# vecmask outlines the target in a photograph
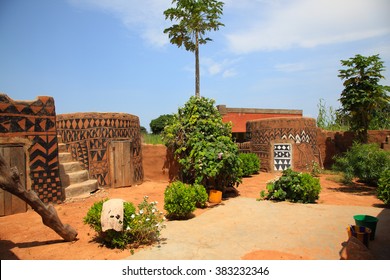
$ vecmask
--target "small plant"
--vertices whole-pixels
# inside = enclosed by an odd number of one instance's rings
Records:
[[[384,203],[385,204],[390,204],[390,169],[386,169],[388,170],[383,171],[380,178],[378,182],[377,195],[378,199],[382,200]]]
[[[357,178],[365,183],[376,186],[378,185],[378,181],[383,171],[390,166],[390,152],[380,149],[377,144],[362,144],[355,142],[349,150],[341,156],[337,156],[334,158],[335,162],[332,168],[337,171],[343,172],[344,176],[344,183],[351,183],[354,178]]]
[[[140,203],[138,207],[139,211],[137,212],[135,206],[130,202],[124,202],[123,206],[124,208],[123,227],[123,231],[116,231],[112,229],[103,232],[101,225],[101,215],[103,204],[107,199],[102,201],[96,202],[89,210],[84,218],[84,223],[88,225],[97,232],[99,240],[105,245],[110,248],[126,249],[130,245],[131,249],[140,245],[151,244],[159,239],[160,231],[166,226],[163,224],[164,218],[163,213],[158,211],[156,207],[157,202],[148,203],[147,198],[149,197],[145,196],[143,202]]]
[[[206,190],[204,186],[199,184],[193,184],[192,187],[194,191],[196,207],[200,208],[204,208],[206,207],[206,203],[208,199],[208,195]]]
[[[162,229],[165,228],[164,222],[165,218],[163,212],[158,211],[157,206],[156,208],[157,202],[155,201],[150,203],[146,200],[148,200],[148,196],[144,196],[143,200],[138,206],[139,211],[131,216],[130,217],[131,219],[126,230],[132,233],[133,239],[133,244],[136,248],[140,245],[146,245],[151,244],[158,240]]]
[[[320,167],[318,162],[313,160],[311,163],[311,165],[307,164],[307,169],[313,177],[319,177],[319,176],[322,172],[321,168]]]
[[[242,172],[244,177],[245,177],[258,173],[260,169],[260,160],[258,156],[256,154],[252,153],[240,153],[239,156],[242,162]]]
[[[164,208],[167,212],[167,217],[174,219],[185,219],[196,209],[196,205],[195,192],[192,186],[179,181],[175,181],[169,185],[166,189],[164,193]]]
[[[264,191],[261,192],[260,195],[262,199],[267,199],[271,200],[282,201],[287,200],[293,202],[310,203],[314,203],[318,199],[321,188],[318,178],[314,178],[314,177],[307,173],[302,173],[296,172],[290,169],[283,171],[283,172],[281,177],[275,181],[269,182],[267,185],[267,189],[268,193]]]

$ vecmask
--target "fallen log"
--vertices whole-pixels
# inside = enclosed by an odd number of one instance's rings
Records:
[[[74,241],[78,235],[77,231],[67,224],[64,225],[59,218],[57,213],[54,207],[50,204],[46,206],[39,198],[35,192],[31,190],[26,191],[20,181],[20,174],[16,167],[10,168],[6,163],[3,157],[0,154],[0,188],[7,191],[23,200],[33,208],[42,218],[43,224],[51,228],[58,234],[66,241]]]

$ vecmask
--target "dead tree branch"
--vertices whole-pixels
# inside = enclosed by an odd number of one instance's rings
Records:
[[[77,231],[67,224],[64,225],[59,218],[55,208],[51,205],[46,206],[39,198],[35,192],[31,190],[27,191],[24,189],[20,181],[20,177],[19,172],[16,167],[10,168],[6,163],[3,157],[0,154],[0,186],[3,190],[7,191],[23,200],[33,208],[42,218],[43,224],[51,228],[58,234],[66,241],[74,241],[78,235]]]

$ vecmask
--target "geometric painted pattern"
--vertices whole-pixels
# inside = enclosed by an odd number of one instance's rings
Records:
[[[317,139],[317,127],[314,119],[299,118],[293,119],[285,118],[275,119],[266,119],[249,122],[247,124],[247,133],[250,140],[250,144],[251,152],[257,154],[261,161],[263,169],[270,171],[275,169],[275,163],[276,165],[276,169],[283,169],[287,166],[293,166],[296,168],[304,165],[304,161],[308,160],[308,156],[299,152],[303,149],[307,149],[315,158],[318,154]],[[287,154],[277,154],[275,159],[275,151],[273,143],[294,142],[290,149],[291,152],[293,146],[297,148],[299,155],[294,155],[294,159],[290,155],[290,159],[287,158]]]
[[[29,164],[31,183],[31,189],[35,191],[43,202],[57,202],[63,200],[63,193],[59,175],[58,150],[58,142],[56,130],[56,117],[54,101],[53,97],[39,97],[35,100],[30,102],[22,101],[15,101],[4,94],[0,94],[0,137],[15,137],[26,138],[30,140],[31,144],[29,148]]]
[[[287,144],[283,143],[284,144],[274,144],[274,170],[277,171],[282,171],[287,169],[291,167],[292,159],[292,149],[291,144]]]
[[[86,169],[89,170],[90,177],[96,179],[101,186],[111,185],[108,151],[110,141],[115,140],[131,140],[133,149],[131,152],[131,158],[134,167],[133,182],[141,182],[144,176],[142,163],[141,140],[139,118],[130,114],[112,113],[78,113],[76,114],[65,114],[57,116],[57,128],[58,134],[62,137],[62,141],[70,146],[72,157],[83,164]]]

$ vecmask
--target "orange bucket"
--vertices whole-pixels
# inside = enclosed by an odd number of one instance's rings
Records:
[[[217,190],[210,190],[209,197],[209,202],[212,203],[220,203],[222,200],[222,192]]]

